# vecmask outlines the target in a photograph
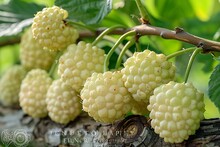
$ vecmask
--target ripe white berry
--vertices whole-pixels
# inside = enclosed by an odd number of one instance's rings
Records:
[[[20,96],[19,101],[23,111],[29,115],[33,117],[34,117],[38,118],[47,116],[46,99],[46,94],[48,89],[52,82],[52,79],[51,79],[46,71],[41,69],[34,69],[30,71],[29,71],[25,78],[23,80],[21,85],[21,89],[19,95]]]
[[[142,52],[135,52],[133,56],[126,60],[124,64],[124,68],[122,70],[123,77],[122,78],[125,83],[125,87],[127,87],[129,92],[131,93],[133,97],[137,102],[138,104],[143,105],[143,103],[145,103],[144,105],[147,106],[149,102],[149,98],[152,94],[154,89],[160,85],[163,84],[167,83],[172,80],[174,79],[175,73],[175,68],[172,64],[171,62],[168,62],[166,56],[162,54],[157,54],[152,51],[146,50]],[[146,115],[147,111],[145,108],[146,112],[145,113],[141,112],[138,112]],[[138,109],[134,108],[136,112],[136,110]]]
[[[20,65],[15,65],[8,69],[1,78],[0,81],[0,99],[1,103],[5,106],[10,106],[17,105],[19,100],[19,96],[20,86],[22,81],[26,74],[26,71],[24,67]]]
[[[44,70],[49,70],[55,59],[56,54],[57,53],[46,50],[43,49],[39,44],[33,37],[31,30],[31,28],[29,28],[23,35],[21,39],[20,48],[20,59],[22,64],[26,69],[30,70],[35,68],[46,69]]]
[[[148,109],[150,111],[151,125],[156,133],[160,135],[160,137],[164,138],[164,142],[176,143],[180,143],[188,139],[189,135],[193,135],[200,125],[200,122],[203,118],[204,108],[204,104],[203,99],[204,95],[197,90],[191,83],[177,83],[172,81],[167,84],[162,85],[158,87],[154,90],[154,94],[150,97]]]
[[[80,98],[78,93],[68,85],[64,84],[61,79],[56,79],[58,80],[53,81],[52,85],[49,88],[47,93],[46,104],[47,102],[47,107],[49,114],[50,118],[57,123],[66,124],[75,119],[80,113],[82,109],[81,99]]]
[[[46,49],[56,51],[65,49],[67,46],[75,42],[79,35],[77,31],[77,30],[70,26],[65,22],[65,20],[68,16],[68,12],[65,10],[56,6],[54,6],[49,8],[45,8],[41,11],[36,14],[33,20],[32,29],[33,35],[34,37],[40,45]]]
[[[93,73],[92,76],[87,79],[85,83],[84,87],[81,92],[81,97],[83,101],[83,110],[87,112],[92,117],[97,121],[100,122],[111,123],[124,118],[124,117],[131,109],[131,103],[132,99],[130,94],[124,86],[124,82],[121,80],[122,76],[121,72],[118,71],[114,72],[108,72],[110,71],[103,73]]]
[[[101,49],[95,46],[92,46],[92,44],[83,42],[82,41],[77,44],[73,44],[69,46],[68,45],[67,51],[60,57],[59,61],[58,70],[58,74],[65,83],[69,85],[78,92],[82,89],[84,83],[88,77],[92,75],[92,73],[97,72],[101,72],[103,71],[103,67],[105,55],[104,50]]]

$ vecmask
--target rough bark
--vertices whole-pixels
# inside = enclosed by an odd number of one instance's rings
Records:
[[[82,113],[77,119],[66,125],[62,125],[55,123],[48,118],[38,119],[34,119],[26,115],[19,109],[11,109],[0,107],[0,122],[1,144],[8,145],[21,145],[25,146],[29,144],[29,146],[39,147],[46,146],[59,146],[64,147],[68,146],[79,147],[102,147],[106,146],[113,147],[137,146],[144,147],[156,146],[161,147],[187,147],[220,146],[220,119],[213,119],[203,120],[200,127],[197,131],[195,135],[190,136],[189,139],[179,144],[174,144],[166,143],[156,134],[154,132],[146,118],[142,116],[136,115],[129,116],[124,119],[113,124],[105,124],[96,122],[90,117],[86,113]],[[19,137],[21,138],[21,142],[13,140]]]

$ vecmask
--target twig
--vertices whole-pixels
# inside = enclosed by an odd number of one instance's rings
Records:
[[[82,38],[95,37],[99,36],[102,32],[106,30],[108,28],[101,28],[97,29],[95,32],[87,31],[83,31],[79,32],[79,38]],[[117,29],[116,29],[110,32],[108,35],[121,35],[125,34],[125,33],[130,31],[132,29],[128,29],[121,28]]]
[[[138,25],[140,26],[136,26],[130,29],[117,29],[111,32],[109,35],[112,34],[117,35],[121,35],[126,33],[132,30],[135,30],[137,35],[143,36],[146,35],[150,35],[159,36],[165,39],[170,39],[177,40],[191,44],[196,46],[202,48],[204,53],[210,52],[211,51],[215,51],[220,52],[220,42],[218,42],[210,40],[196,36],[186,32],[181,28],[175,28],[175,30],[170,30],[165,28],[157,27],[149,25]],[[106,29],[104,28],[100,29],[98,29],[98,30],[94,32],[88,31],[81,31],[80,34],[80,38],[95,37],[96,37]],[[19,39],[15,41],[6,40],[4,41],[0,41],[0,47],[6,45],[14,44],[19,42],[20,39]]]
[[[203,52],[217,51],[220,52],[220,42],[213,41],[199,37],[196,36],[188,33],[186,32],[181,28],[175,28],[175,30],[171,30],[159,27],[157,27],[149,25],[141,25],[133,28],[137,33],[143,36],[144,35],[153,35],[160,36],[165,39],[172,39],[177,40],[188,43],[194,45],[203,49]]]
[[[193,62],[196,56],[201,50],[202,49],[198,48],[194,50],[193,54],[192,54],[188,63],[187,68],[185,74],[185,82],[186,84],[188,79],[192,66]]]

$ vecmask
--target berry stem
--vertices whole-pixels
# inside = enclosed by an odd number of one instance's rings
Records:
[[[114,45],[108,53],[105,59],[104,64],[104,72],[108,71],[108,67],[110,58],[119,44],[128,36],[131,36],[136,34],[136,31],[134,30],[132,30],[122,35]]]
[[[119,56],[116,63],[115,69],[118,69],[120,67],[122,59],[125,53],[129,48],[129,47],[133,45],[135,41],[134,39],[130,39],[132,40],[128,41],[124,47],[119,55]]]
[[[201,51],[203,50],[200,48],[196,48],[198,49],[195,49],[191,56],[187,66],[186,73],[185,74],[185,78],[184,82],[187,83],[187,82],[191,68],[194,60],[197,54]]]
[[[103,37],[103,39],[109,41],[110,42],[112,46],[116,43],[114,42],[118,42],[116,41],[118,40],[113,37],[107,35]],[[127,50],[125,54],[126,54],[126,56],[130,57],[134,54],[129,50]],[[118,49],[119,47],[119,51],[120,53],[120,49],[121,51],[124,47],[124,45],[120,44],[119,44]],[[119,54],[119,53],[118,53],[118,54]]]
[[[102,40],[105,35],[118,28],[122,28],[125,26],[118,25],[116,26],[114,26],[109,28],[105,30],[94,40],[92,44],[93,46],[97,44],[100,40]]]
[[[149,24],[149,20],[147,14],[147,12],[145,8],[141,2],[141,0],[135,0],[137,6],[141,16],[141,20],[142,24]]]
[[[196,48],[194,47],[190,48],[189,48],[181,50],[167,56],[167,58],[168,60],[172,58],[183,54],[189,52],[195,51]]]
[[[137,52],[141,52],[142,51],[139,43],[137,42],[135,43],[136,49]]]
[[[60,57],[63,53],[63,51],[59,51],[57,54],[55,59],[49,71],[49,76],[52,78],[54,78],[53,75],[58,63],[58,61]]]

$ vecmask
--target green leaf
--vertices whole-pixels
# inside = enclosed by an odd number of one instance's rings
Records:
[[[15,23],[28,18],[32,18],[37,11],[41,10],[44,6],[35,4],[36,3],[31,3],[25,2],[21,0],[10,0],[8,4],[0,5],[0,23]]]
[[[177,26],[175,25],[180,25],[182,20],[192,18],[194,15],[194,13],[192,13],[192,9],[188,0],[180,1],[182,0],[175,0],[177,1],[171,0],[145,0],[145,5],[149,13],[158,19],[159,19],[162,21],[168,22],[172,22],[170,25],[174,25],[175,28]]]
[[[155,0],[145,0],[145,5],[147,9],[154,17],[159,18],[160,17],[158,11],[158,10],[155,4]]]
[[[15,36],[19,34],[23,29],[24,28],[28,26],[32,23],[32,19],[31,19],[34,15],[38,11],[42,10],[44,6],[35,4],[36,3],[31,3],[25,2],[21,0],[10,0],[7,4],[1,5],[0,6],[0,42],[1,42]]]
[[[111,5],[113,5],[113,9],[116,9],[123,8],[125,4],[125,0],[113,0],[113,4]]]
[[[209,20],[210,16],[212,15],[212,11],[214,6],[214,0],[203,0],[201,3],[201,0],[189,0],[189,2],[190,2],[193,9],[196,15],[200,20],[205,21]]]
[[[218,108],[220,111],[220,64],[218,64],[215,68],[212,74],[211,75],[209,82],[208,94],[210,99],[211,99]]]
[[[55,3],[55,5],[61,7],[66,10],[67,10],[69,14],[68,19],[71,21],[84,22],[82,23],[89,24],[95,24],[99,22],[111,11],[112,7],[112,0],[56,0]]]
[[[213,70],[213,66],[214,62],[213,57],[211,54],[199,54],[197,57],[198,62],[202,63],[203,65],[202,70],[204,71],[202,72],[208,73],[212,71]]]
[[[22,0],[30,3],[30,2],[34,3],[33,2],[35,3],[44,5],[49,7],[54,5],[54,1],[56,0]]]
[[[6,70],[11,66],[19,62],[19,46],[17,45],[12,45],[8,46],[5,46],[0,48],[0,78],[1,76],[4,72]]]

